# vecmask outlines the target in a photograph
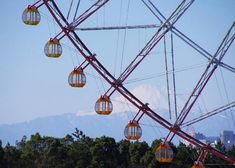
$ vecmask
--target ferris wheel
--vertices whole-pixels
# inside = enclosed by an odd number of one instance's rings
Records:
[[[203,93],[209,82],[219,68],[235,73],[235,68],[222,61],[231,46],[235,38],[235,23],[234,21],[217,49],[213,55],[187,36],[175,26],[178,21],[193,4],[195,0],[182,0],[168,17],[164,16],[162,13],[151,0],[138,0],[153,16],[159,24],[132,25],[116,26],[106,26],[80,27],[84,22],[108,4],[110,0],[92,0],[85,2],[78,0],[71,0],[67,10],[61,9],[59,2],[55,0],[39,0],[33,4],[28,6],[24,11],[22,17],[23,22],[28,25],[38,25],[41,19],[41,16],[38,9],[44,6],[50,14],[60,31],[53,37],[51,37],[45,45],[44,52],[47,57],[58,58],[61,56],[63,51],[61,41],[65,39],[69,40],[75,50],[80,53],[84,60],[72,70],[68,77],[68,82],[71,87],[76,87],[81,88],[85,86],[87,79],[85,71],[88,67],[92,67],[108,85],[108,87],[97,100],[94,107],[97,114],[102,115],[110,115],[114,109],[111,97],[116,93],[120,94],[126,101],[137,109],[137,112],[126,126],[124,130],[124,136],[130,140],[137,140],[141,138],[142,132],[140,122],[143,116],[147,116],[155,122],[165,128],[168,132],[161,144],[156,149],[156,160],[160,162],[169,163],[172,161],[174,154],[170,146],[170,143],[176,135],[191,143],[200,149],[200,154],[198,158],[194,163],[193,168],[202,168],[205,160],[209,153],[230,163],[235,165],[235,159],[229,157],[213,147],[198,140],[190,134],[184,131],[183,127],[191,125],[232,108],[235,106],[235,101],[230,101],[226,104],[192,119],[186,120]],[[84,39],[80,36],[79,31],[118,30],[122,30],[126,31],[128,29],[151,29],[154,33],[149,39],[145,41],[144,47],[137,51],[138,54],[129,60],[129,64],[124,69],[122,64],[120,75],[113,73],[110,66],[104,66],[100,55],[97,55],[89,49],[89,45],[85,44]],[[144,102],[130,91],[125,85],[130,75],[134,73],[143,62],[162,41],[163,47],[163,55],[165,55],[165,71],[166,87],[168,98],[169,118],[162,116],[155,110],[150,107],[149,102]],[[177,88],[174,49],[174,41],[173,36],[176,36],[204,58],[206,62],[198,78],[196,83],[193,83],[193,88],[187,96],[186,100],[183,104],[181,109],[178,109],[178,100],[176,92]],[[167,52],[167,35],[169,35],[171,62],[166,58]],[[80,7],[84,2],[86,10],[80,12]],[[127,11],[130,8],[128,3]]]

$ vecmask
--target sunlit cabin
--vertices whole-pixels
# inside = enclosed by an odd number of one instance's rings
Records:
[[[112,112],[113,108],[112,102],[110,100],[108,96],[101,96],[96,102],[95,106],[95,110],[97,114],[106,115],[110,114]]]
[[[44,48],[44,52],[46,56],[47,55],[49,57],[53,58],[57,58],[61,56],[62,52],[62,47],[60,43],[59,44],[59,40],[55,39],[50,39],[46,44]]]
[[[130,140],[136,140],[140,139],[140,138],[142,135],[142,130],[137,121],[130,121],[126,126],[124,132],[125,137]]]
[[[22,15],[22,19],[25,24],[30,25],[38,25],[40,21],[41,17],[40,18],[40,13],[39,13],[37,8],[34,6],[28,6],[24,11]]]
[[[168,163],[172,161],[173,159],[173,151],[169,145],[167,144],[160,144],[160,145],[156,150],[155,156],[157,161],[165,163]]]
[[[195,162],[193,166],[191,167],[194,168],[204,168],[203,164],[200,162]]]
[[[68,82],[71,87],[83,87],[86,83],[86,77],[82,69],[74,69],[70,74],[69,73]]]

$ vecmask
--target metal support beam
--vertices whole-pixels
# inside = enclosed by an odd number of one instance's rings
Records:
[[[183,127],[185,127],[193,124],[208,118],[209,117],[210,117],[223,112],[234,107],[235,107],[235,101],[232,102],[228,104],[218,108],[214,110],[200,116],[189,121],[183,123],[182,126]]]
[[[69,23],[68,22],[65,17],[61,12],[56,4],[53,0],[47,1],[49,0],[43,0],[45,4],[45,2],[47,2],[47,6],[49,6],[52,11],[53,13],[53,11],[62,19],[63,23],[61,21],[60,24],[61,24],[63,28],[56,36],[56,37],[61,34],[65,32],[64,31],[70,32],[72,31],[78,26],[82,23],[88,18],[92,15],[108,2],[110,0],[98,0],[89,8],[74,20],[73,22]],[[60,38],[61,40],[65,35],[65,34]],[[49,2],[51,2],[53,6],[51,6]]]
[[[225,55],[229,48],[233,42],[235,38],[235,23],[233,23],[231,27],[229,29],[227,33],[222,42],[215,53],[213,57],[207,66],[205,70],[197,84],[186,103],[180,113],[175,123],[176,125],[181,126],[187,116],[191,110],[194,104],[205,87],[211,77],[217,68],[219,64]]]
[[[94,4],[81,15],[77,18],[71,23],[70,24],[68,27],[73,30],[85,20],[93,14],[108,2],[110,0],[97,0]]]
[[[74,46],[81,54],[90,65],[117,91],[136,107],[147,115],[155,121],[161,125],[184,139],[185,139],[190,142],[196,146],[204,149],[209,152],[210,152],[216,156],[217,156],[234,164],[235,164],[235,160],[231,159],[218,151],[197,140],[189,135],[178,128],[172,127],[172,124],[160,116],[155,112],[143,103],[136,97],[125,88],[119,81],[119,80],[112,76],[105,67],[103,67],[101,63],[98,61],[97,57],[89,51],[89,50],[73,30],[67,31],[60,22],[60,21],[54,13],[53,11],[48,4],[48,0],[44,0],[45,5],[48,9],[51,14],[54,18],[57,23]],[[85,48],[86,50],[83,49]]]
[[[213,54],[211,54],[203,48],[198,44],[193,41],[193,40],[188,37],[174,26],[172,26],[172,28],[173,29],[169,30],[182,40],[198,52],[207,59],[210,60],[213,56]],[[151,1],[152,0],[142,0],[142,1],[145,5],[153,14],[161,23],[165,21],[166,19],[166,18],[156,7]],[[226,64],[222,62],[220,62],[220,66],[234,73],[235,73],[235,68]],[[168,26],[172,25],[171,24],[169,21]]]
[[[152,50],[164,36],[178,20],[183,14],[191,5],[194,1],[195,0],[188,0],[190,1],[184,0],[183,0],[165,22],[161,24],[157,31],[154,35],[148,42],[144,47],[137,55],[133,60],[121,74],[117,80],[117,85],[124,82],[128,77],[137,67],[148,55]],[[114,92],[115,88],[111,89],[113,86],[112,86],[107,90],[109,91],[110,89],[111,93],[109,94],[111,94]],[[172,24],[171,26],[167,26],[167,25],[171,20]],[[107,91],[106,94],[108,94]]]
[[[161,26],[159,25],[151,24],[153,25],[140,25],[124,26],[116,26],[100,27],[93,27],[79,28],[75,28],[75,30],[82,31],[89,31],[104,30],[117,30],[124,29],[122,30],[131,29],[144,29],[157,28]]]

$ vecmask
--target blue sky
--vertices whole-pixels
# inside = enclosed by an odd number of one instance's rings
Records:
[[[95,102],[100,95],[104,93],[108,86],[104,81],[92,76],[98,76],[90,67],[86,70],[87,76],[87,83],[84,89],[75,89],[68,86],[67,79],[69,73],[73,67],[83,60],[80,54],[75,52],[68,40],[64,39],[61,41],[63,48],[63,55],[58,59],[52,59],[48,58],[44,55],[43,50],[45,44],[49,38],[54,36],[59,31],[58,26],[55,25],[45,7],[39,8],[42,15],[40,25],[31,27],[23,24],[21,19],[22,13],[27,5],[33,3],[33,1],[3,0],[0,9],[2,23],[0,29],[0,42],[1,46],[0,75],[2,79],[0,85],[0,109],[1,115],[0,120],[0,124],[27,121],[35,118],[66,113],[92,112]],[[230,26],[235,19],[235,1],[231,0],[197,0],[175,25],[179,29],[211,53],[213,54]],[[140,30],[126,31],[126,44],[123,50],[124,31],[77,32],[78,34],[92,52],[96,53],[99,60],[114,74],[118,76],[121,70],[125,68],[156,30],[152,29],[150,30]],[[157,20],[139,0],[130,0],[130,8],[127,16],[127,5],[128,1],[111,0],[104,8],[81,25],[80,27],[117,25],[160,24]],[[175,42],[176,69],[183,70],[176,74],[177,80],[177,89],[180,101],[185,101],[206,65],[207,60],[202,56],[186,45],[179,39],[175,37]],[[138,82],[128,84],[127,88],[132,90],[141,86],[150,85],[162,90],[166,89],[165,80],[165,76],[160,76],[164,71],[164,64],[163,45],[161,42],[152,53],[130,77],[129,79],[142,79],[147,76],[151,76],[151,80],[141,80]],[[220,71],[218,69],[217,78],[212,78],[203,96],[199,101],[194,111],[197,112],[199,108],[211,110],[227,102],[226,94],[224,90]],[[235,94],[234,84],[235,80],[234,74],[222,69],[223,74],[228,92],[228,96],[230,101],[234,100]],[[169,16],[170,13],[180,1],[170,1],[161,0],[154,2],[165,16]],[[235,67],[235,59],[234,55],[235,49],[234,43],[223,61]],[[81,11],[94,0],[81,5]],[[60,4],[64,11],[68,11],[68,5]],[[170,52],[169,47],[169,36],[167,36],[168,52]],[[112,98],[118,98],[119,94],[114,94]],[[122,52],[124,53],[122,62]]]

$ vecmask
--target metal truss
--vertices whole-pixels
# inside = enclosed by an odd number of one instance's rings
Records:
[[[116,91],[120,93],[124,97],[144,114],[148,116],[175,135],[177,135],[182,138],[186,140],[205,151],[213,154],[218,157],[227,161],[235,165],[235,160],[230,158],[219,151],[201,142],[180,129],[180,127],[187,116],[196,100],[195,95],[199,96],[206,84],[221,61],[235,37],[233,32],[234,24],[233,24],[220,46],[216,52],[210,60],[211,60],[201,78],[197,84],[194,90],[177,119],[175,124],[173,125],[169,122],[163,118],[150,108],[147,104],[142,102],[124,87],[123,83],[128,77],[147,56],[150,52],[158,43],[166,33],[173,29],[173,26],[176,22],[192,4],[195,0],[183,0],[182,2],[175,10],[170,16],[169,18],[164,21],[150,40],[140,52],[123,72],[119,78],[115,78],[99,61],[97,56],[91,52],[78,36],[75,31],[76,27],[79,25],[110,0],[97,0],[92,6],[76,19],[72,23],[68,23],[68,22],[59,9],[54,0],[44,0],[38,7],[44,4],[61,29],[61,32],[57,34],[55,38],[58,38],[60,41],[63,37],[67,37],[84,58],[84,62],[78,66],[82,69],[84,69],[89,65],[93,67],[111,86],[104,95],[110,96]],[[41,2],[40,0],[34,4]]]

